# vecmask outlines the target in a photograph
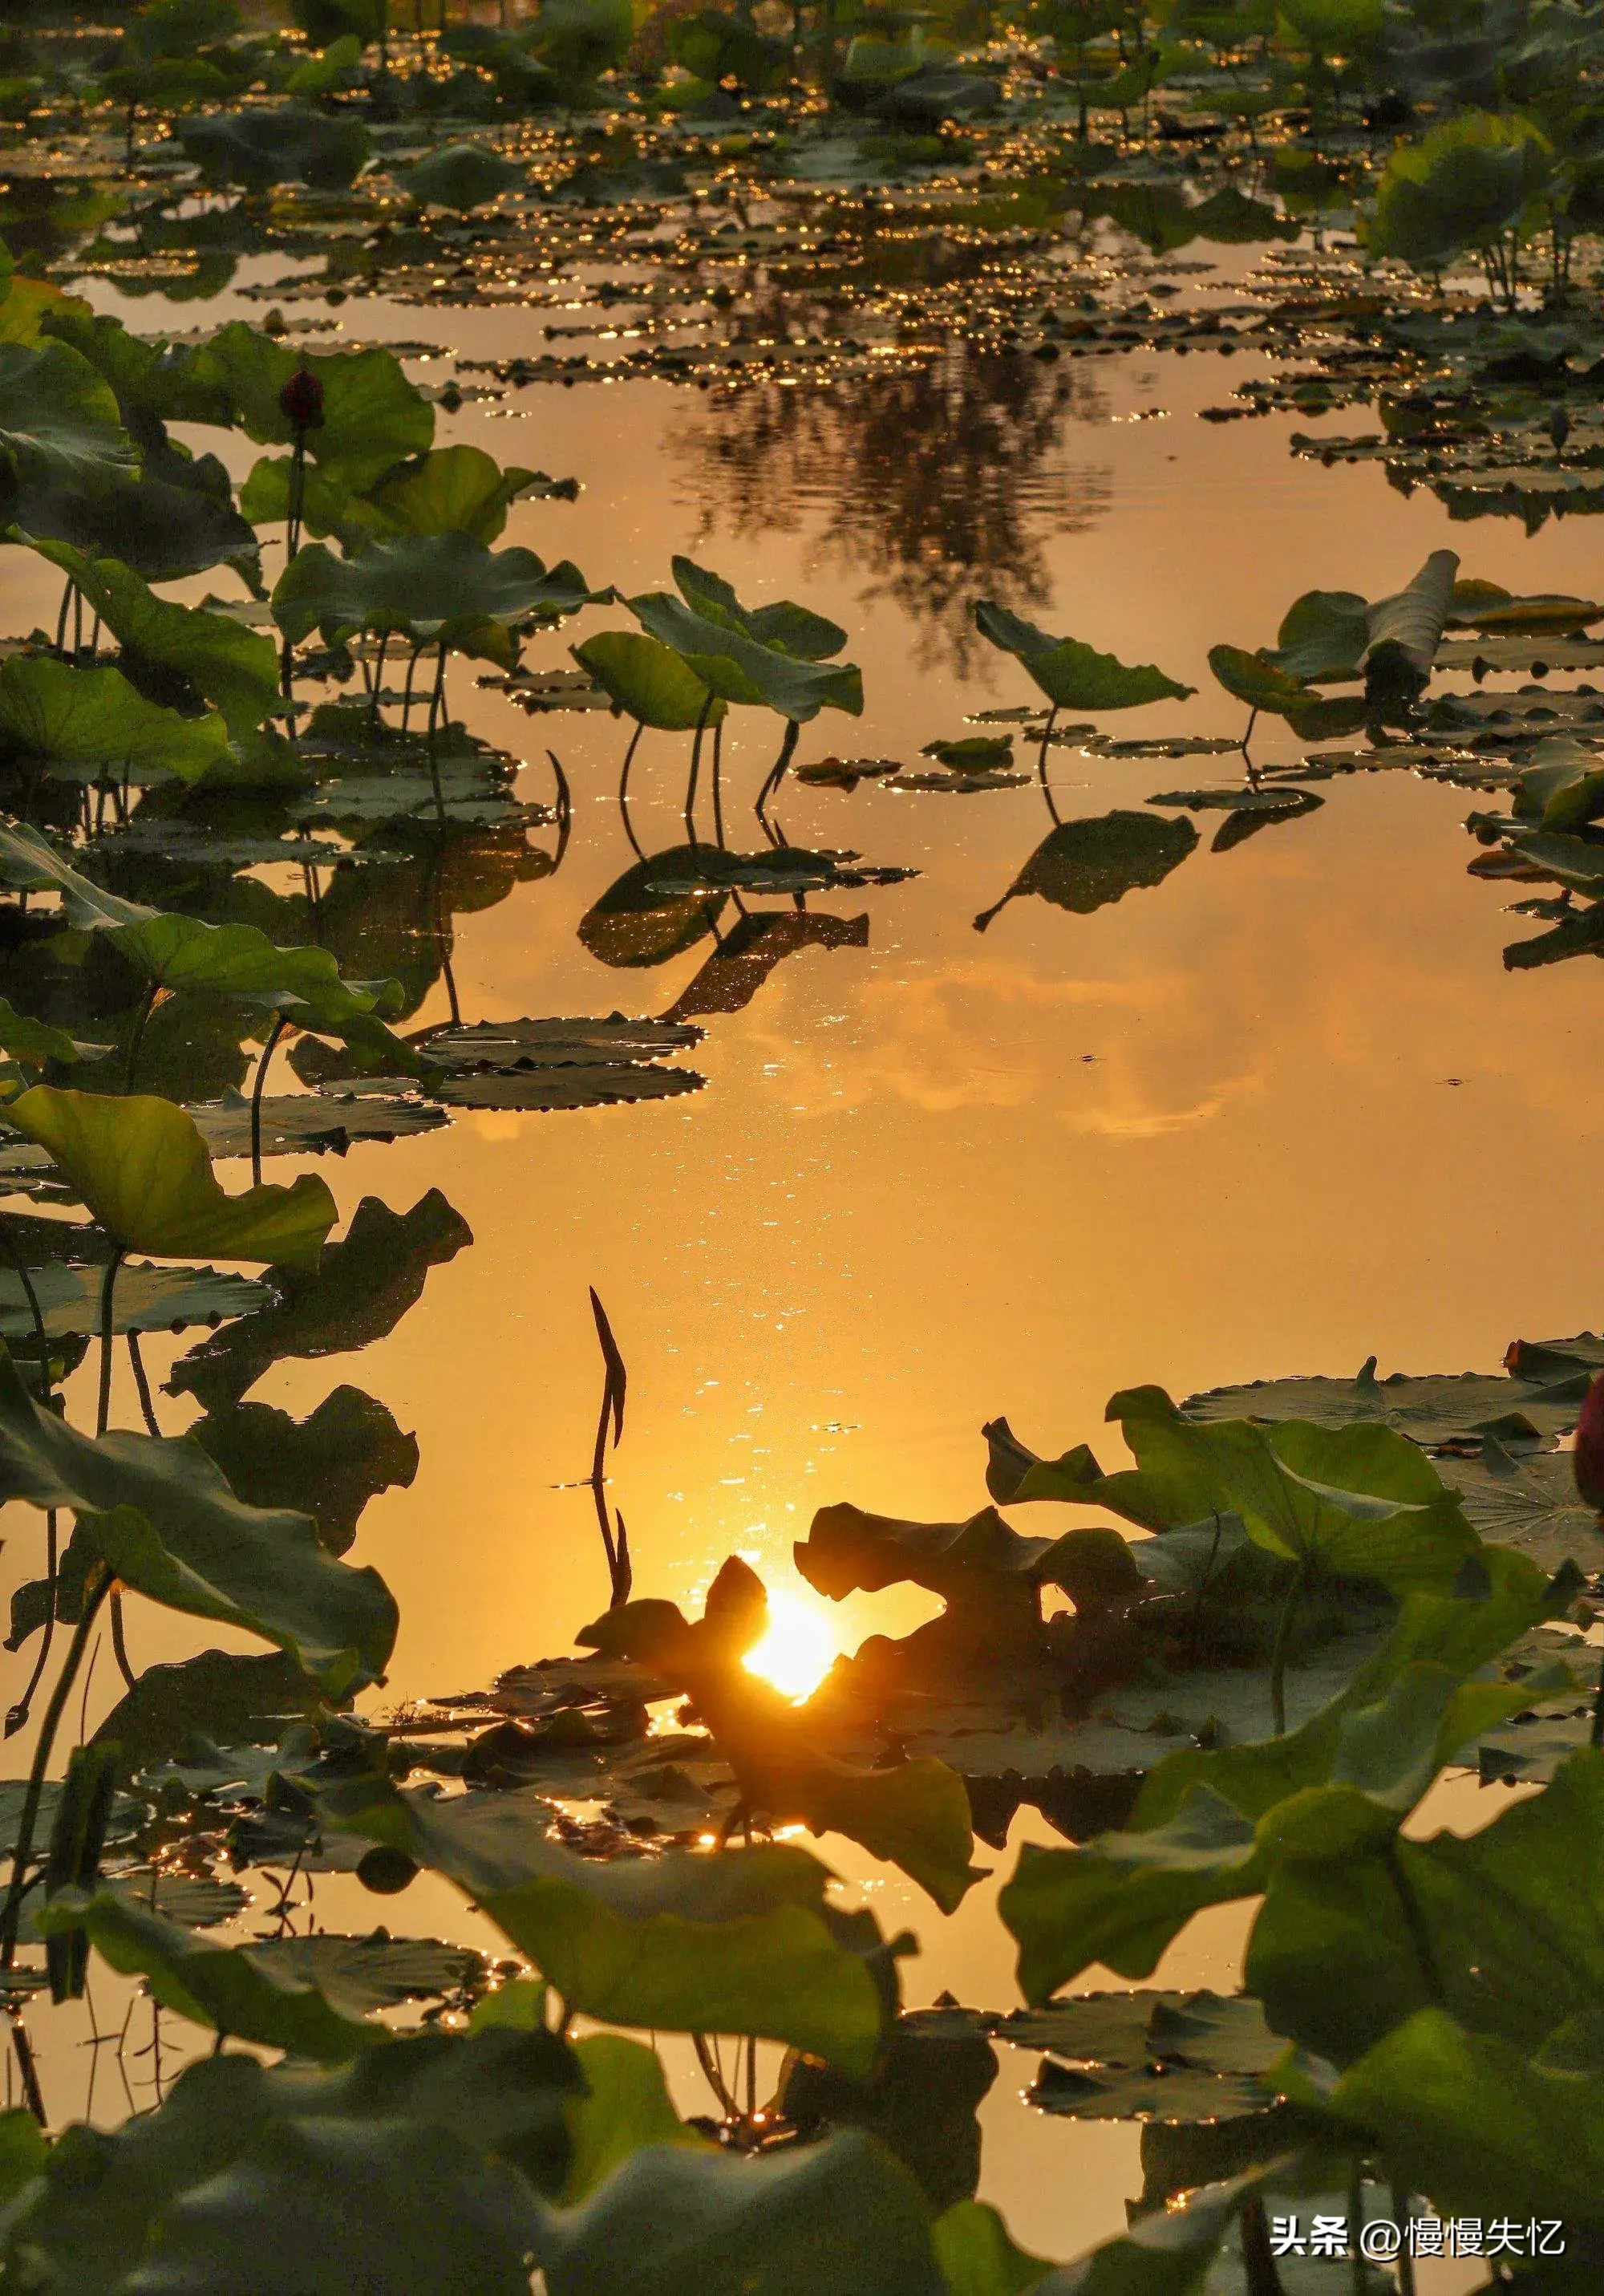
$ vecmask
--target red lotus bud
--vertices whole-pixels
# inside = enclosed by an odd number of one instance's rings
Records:
[[[1583,1403],[1577,1424],[1573,1457],[1574,1471],[1578,1492],[1584,1504],[1604,1512],[1604,1373],[1595,1377]]]
[[[324,387],[317,376],[303,367],[286,383],[279,396],[280,410],[286,420],[298,430],[322,426],[323,420]]]

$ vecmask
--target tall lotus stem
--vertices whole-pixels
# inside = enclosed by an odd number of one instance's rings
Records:
[[[44,1784],[57,1730],[101,1606],[112,1589],[113,1573],[103,1564],[99,1574],[86,1586],[81,1614],[42,1722],[18,1824],[10,1887],[0,1920],[0,1970],[13,1967],[22,1898]]]
[[[323,424],[323,385],[318,377],[304,365],[283,387],[279,395],[280,412],[291,427],[292,446],[289,480],[286,546],[286,564],[292,562],[299,551],[304,507],[307,438],[309,431]],[[281,689],[287,699],[291,694],[293,648],[286,636],[282,652]]]
[[[100,1306],[101,1345],[101,1361],[96,1431],[97,1438],[106,1433],[109,1419],[112,1361],[114,1297],[116,1280],[123,1257],[122,1248],[115,1245],[102,1280]]]
[[[151,982],[148,987],[137,1012],[130,1037],[125,1068],[123,1088],[125,1095],[132,1092],[138,1058],[144,1033],[155,1004],[159,991],[157,983]]]
[[[771,798],[777,793],[789,767],[799,737],[799,723],[796,720],[788,718],[779,756],[760,790],[755,808],[758,817],[766,829],[765,808]]]
[[[618,799],[622,821],[626,837],[638,859],[644,861],[646,857],[634,832],[628,810],[627,794],[630,772],[636,750],[644,729],[644,721],[637,721],[624,756],[618,791]]]
[[[1059,705],[1054,704],[1050,710],[1043,733],[1038,755],[1038,778],[1049,812],[1056,826],[1062,826],[1052,796],[1047,773],[1047,754],[1059,712]]]
[[[1306,1572],[1300,1570],[1289,1590],[1278,1621],[1271,1659],[1271,1686],[1273,1734],[1279,1738],[1286,1733],[1285,1670],[1292,1626],[1298,1604],[1305,1590]]]
[[[694,818],[694,807],[699,780],[701,747],[704,732],[715,697],[709,691],[700,711],[695,728],[684,817],[689,840],[694,846],[697,842]]]
[[[250,1107],[250,1144],[253,1185],[261,1185],[261,1106],[265,1084],[271,1058],[278,1042],[289,1023],[282,1012],[276,1014],[259,1058],[252,1091]]]
[[[722,809],[721,775],[722,720],[713,726],[712,787],[716,841],[722,850],[725,845]]]

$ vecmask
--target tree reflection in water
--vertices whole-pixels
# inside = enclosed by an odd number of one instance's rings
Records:
[[[1065,425],[1108,420],[1108,404],[1093,378],[1077,364],[985,353],[952,342],[928,368],[816,390],[767,385],[711,399],[673,439],[686,503],[699,517],[698,543],[817,528],[803,555],[810,576],[831,568],[866,578],[856,594],[860,605],[888,598],[915,624],[919,667],[947,666],[965,676],[986,651],[973,631],[972,603],[989,595],[1019,611],[1045,604],[1051,590],[1045,548],[1053,537],[1086,531],[1111,504],[1110,468],[1076,460],[1064,450]]]

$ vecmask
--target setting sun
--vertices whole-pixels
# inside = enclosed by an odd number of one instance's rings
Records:
[[[798,1701],[809,1695],[828,1671],[839,1651],[830,1619],[784,1591],[769,1591],[769,1627],[760,1642],[748,1653],[744,1661],[748,1669],[767,1680],[786,1695]]]

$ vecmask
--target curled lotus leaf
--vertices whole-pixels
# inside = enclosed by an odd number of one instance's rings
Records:
[[[754,610],[742,606],[731,585],[723,578],[682,555],[674,556],[670,568],[682,597],[693,611],[721,627],[732,629],[765,646],[774,647],[798,660],[814,662],[824,660],[840,652],[847,643],[847,631],[833,621],[792,602],[783,601]]]
[[[523,166],[480,145],[457,144],[438,148],[398,178],[408,195],[421,205],[441,207],[464,215],[487,205],[528,180]]]
[[[63,342],[49,340],[36,348],[0,340],[0,463],[9,465],[14,486],[43,473],[82,480],[110,474],[126,482],[135,477],[135,452],[122,425],[116,396],[87,360]]]
[[[191,371],[194,388],[213,394],[227,412],[224,414],[258,444],[292,446],[296,430],[281,401],[285,388],[300,372],[309,373],[321,386],[323,422],[305,432],[305,452],[321,472],[336,473],[343,486],[363,492],[405,457],[427,454],[434,442],[435,408],[408,379],[394,354],[381,348],[323,355],[304,350],[236,321],[225,325],[196,350]]]
[[[698,725],[717,725],[729,707],[723,698],[710,694],[709,688],[675,649],[646,633],[602,632],[569,649],[577,662],[623,711],[642,726],[667,731],[688,731]]]

